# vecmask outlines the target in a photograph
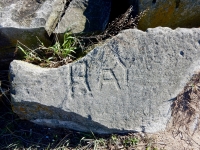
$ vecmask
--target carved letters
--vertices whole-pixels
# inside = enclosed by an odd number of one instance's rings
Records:
[[[127,85],[127,79],[128,81],[127,72],[128,71],[123,63],[117,58],[115,58],[111,59],[115,62],[111,62],[109,63],[114,64],[113,67],[112,65],[104,65],[107,66],[102,68],[104,69],[102,69],[100,74],[99,89],[102,90],[102,88],[104,85],[108,85],[109,84],[115,86],[116,90],[120,90],[121,88],[121,84],[119,83],[124,83],[122,84]],[[111,66],[112,66],[111,68],[110,66]],[[118,71],[118,75],[117,73]],[[119,73],[120,71],[120,75]]]
[[[70,95],[72,98],[76,95],[85,95],[85,96],[89,94],[90,96],[91,94],[91,90],[87,80],[88,80],[87,75],[87,64],[85,61],[84,63],[80,63],[80,64],[73,67],[74,66],[69,67],[70,69],[70,84],[71,86]]]
[[[99,80],[97,84],[97,85],[100,91],[105,86],[112,86],[117,90],[119,90],[123,87],[121,86],[126,86],[128,81],[128,71],[123,63],[117,58],[113,57],[113,61],[111,65],[106,64],[102,65],[102,68],[99,75]],[[69,84],[71,88],[69,94],[71,98],[73,98],[77,95],[90,96],[92,96],[92,94],[88,80],[88,73],[87,62],[79,62],[79,65],[69,67],[69,71],[70,73],[69,78],[70,83]]]
[[[103,84],[108,84],[106,83],[113,84],[114,84],[117,90],[121,89],[120,88],[120,86],[117,78],[116,77],[116,76],[113,70],[111,69],[103,69],[102,72],[100,79],[99,87],[101,91]]]

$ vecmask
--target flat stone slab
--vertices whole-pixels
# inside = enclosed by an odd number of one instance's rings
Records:
[[[11,92],[13,111],[23,118],[36,123],[56,127],[63,127],[83,131],[91,131],[99,133],[106,133],[136,131],[154,132],[164,130],[171,116],[171,105],[172,101],[180,92],[195,71],[200,70],[200,29],[196,28],[190,29],[179,28],[175,30],[159,27],[154,29],[149,29],[145,32],[135,29],[125,30],[101,46],[96,48],[77,62],[57,68],[43,68],[21,61],[14,60],[10,66],[10,81],[12,86]]]

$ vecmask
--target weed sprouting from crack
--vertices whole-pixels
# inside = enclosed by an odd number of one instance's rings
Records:
[[[55,44],[49,47],[45,47],[45,46],[38,38],[38,40],[40,43],[39,47],[33,50],[29,48],[25,45],[19,41],[18,41],[17,45],[17,49],[19,49],[24,53],[25,57],[25,61],[42,66],[43,67],[56,67],[67,64],[71,62],[73,57],[72,53],[76,53],[75,51],[78,47],[78,45],[79,43],[77,38],[73,36],[73,34],[69,31],[68,31],[64,33],[64,40],[62,44],[59,41],[57,37],[56,40]]]

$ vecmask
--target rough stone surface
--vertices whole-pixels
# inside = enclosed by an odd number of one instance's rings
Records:
[[[129,4],[135,5],[135,9],[136,9],[140,12],[144,11],[145,9],[149,8],[149,10],[146,14],[141,20],[138,26],[139,29],[145,30],[148,28],[153,28],[159,26],[174,28],[181,27],[199,27],[200,25],[200,1],[198,0],[138,0],[140,1],[133,0],[129,0]]]
[[[171,115],[171,102],[183,88],[188,80],[196,70],[200,70],[200,29],[196,28],[190,29],[179,28],[175,30],[160,27],[153,29],[149,29],[145,32],[136,29],[126,30],[114,37],[102,46],[94,49],[87,55],[78,61],[58,68],[41,68],[37,66],[20,61],[13,61],[10,66],[10,79],[12,87],[11,92],[13,111],[17,113],[21,118],[27,119],[39,124],[44,124],[56,127],[63,127],[83,131],[91,131],[101,133],[136,131],[154,132],[164,130]]]
[[[20,50],[16,51],[16,47],[17,41],[19,41],[28,47],[32,49],[37,48],[39,45],[40,44],[36,37],[37,37],[43,42],[45,46],[49,46],[51,43],[51,41],[44,28],[22,29],[24,28],[17,29],[17,28],[8,27],[6,28],[0,28],[0,70],[4,69],[7,70],[8,70],[10,63],[13,59],[18,59],[22,56],[20,52]]]
[[[38,0],[40,1],[34,0],[4,0],[0,2],[0,26],[3,27],[10,27],[23,28],[27,28],[44,27],[49,16],[52,10],[53,2],[56,0]]]
[[[74,33],[85,32],[103,31],[105,28],[109,20],[110,13],[111,7],[111,0],[73,0],[69,5],[69,6],[65,12],[65,14],[62,18],[58,25],[58,29],[54,32],[62,33],[66,31],[67,29],[71,29]]]
[[[27,28],[33,28],[44,27],[50,35],[54,30],[58,23],[57,33],[61,33],[65,32],[69,27],[75,33],[84,31],[85,32],[91,32],[100,31],[104,30],[108,22],[111,8],[111,0],[72,0],[67,8],[68,1],[66,0],[8,0],[4,0],[0,2],[0,27],[4,27]]]
[[[45,28],[48,34],[51,35],[55,29],[58,23],[61,19],[62,16],[65,11],[66,4],[67,0],[57,0],[54,2],[54,6],[50,15],[45,25]]]

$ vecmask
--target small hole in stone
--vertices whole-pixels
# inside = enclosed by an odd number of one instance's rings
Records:
[[[184,56],[184,52],[182,51],[180,51],[180,55],[183,56]]]
[[[157,3],[156,2],[156,0],[153,0],[152,3],[153,4]]]
[[[200,40],[198,42],[200,45]]]

